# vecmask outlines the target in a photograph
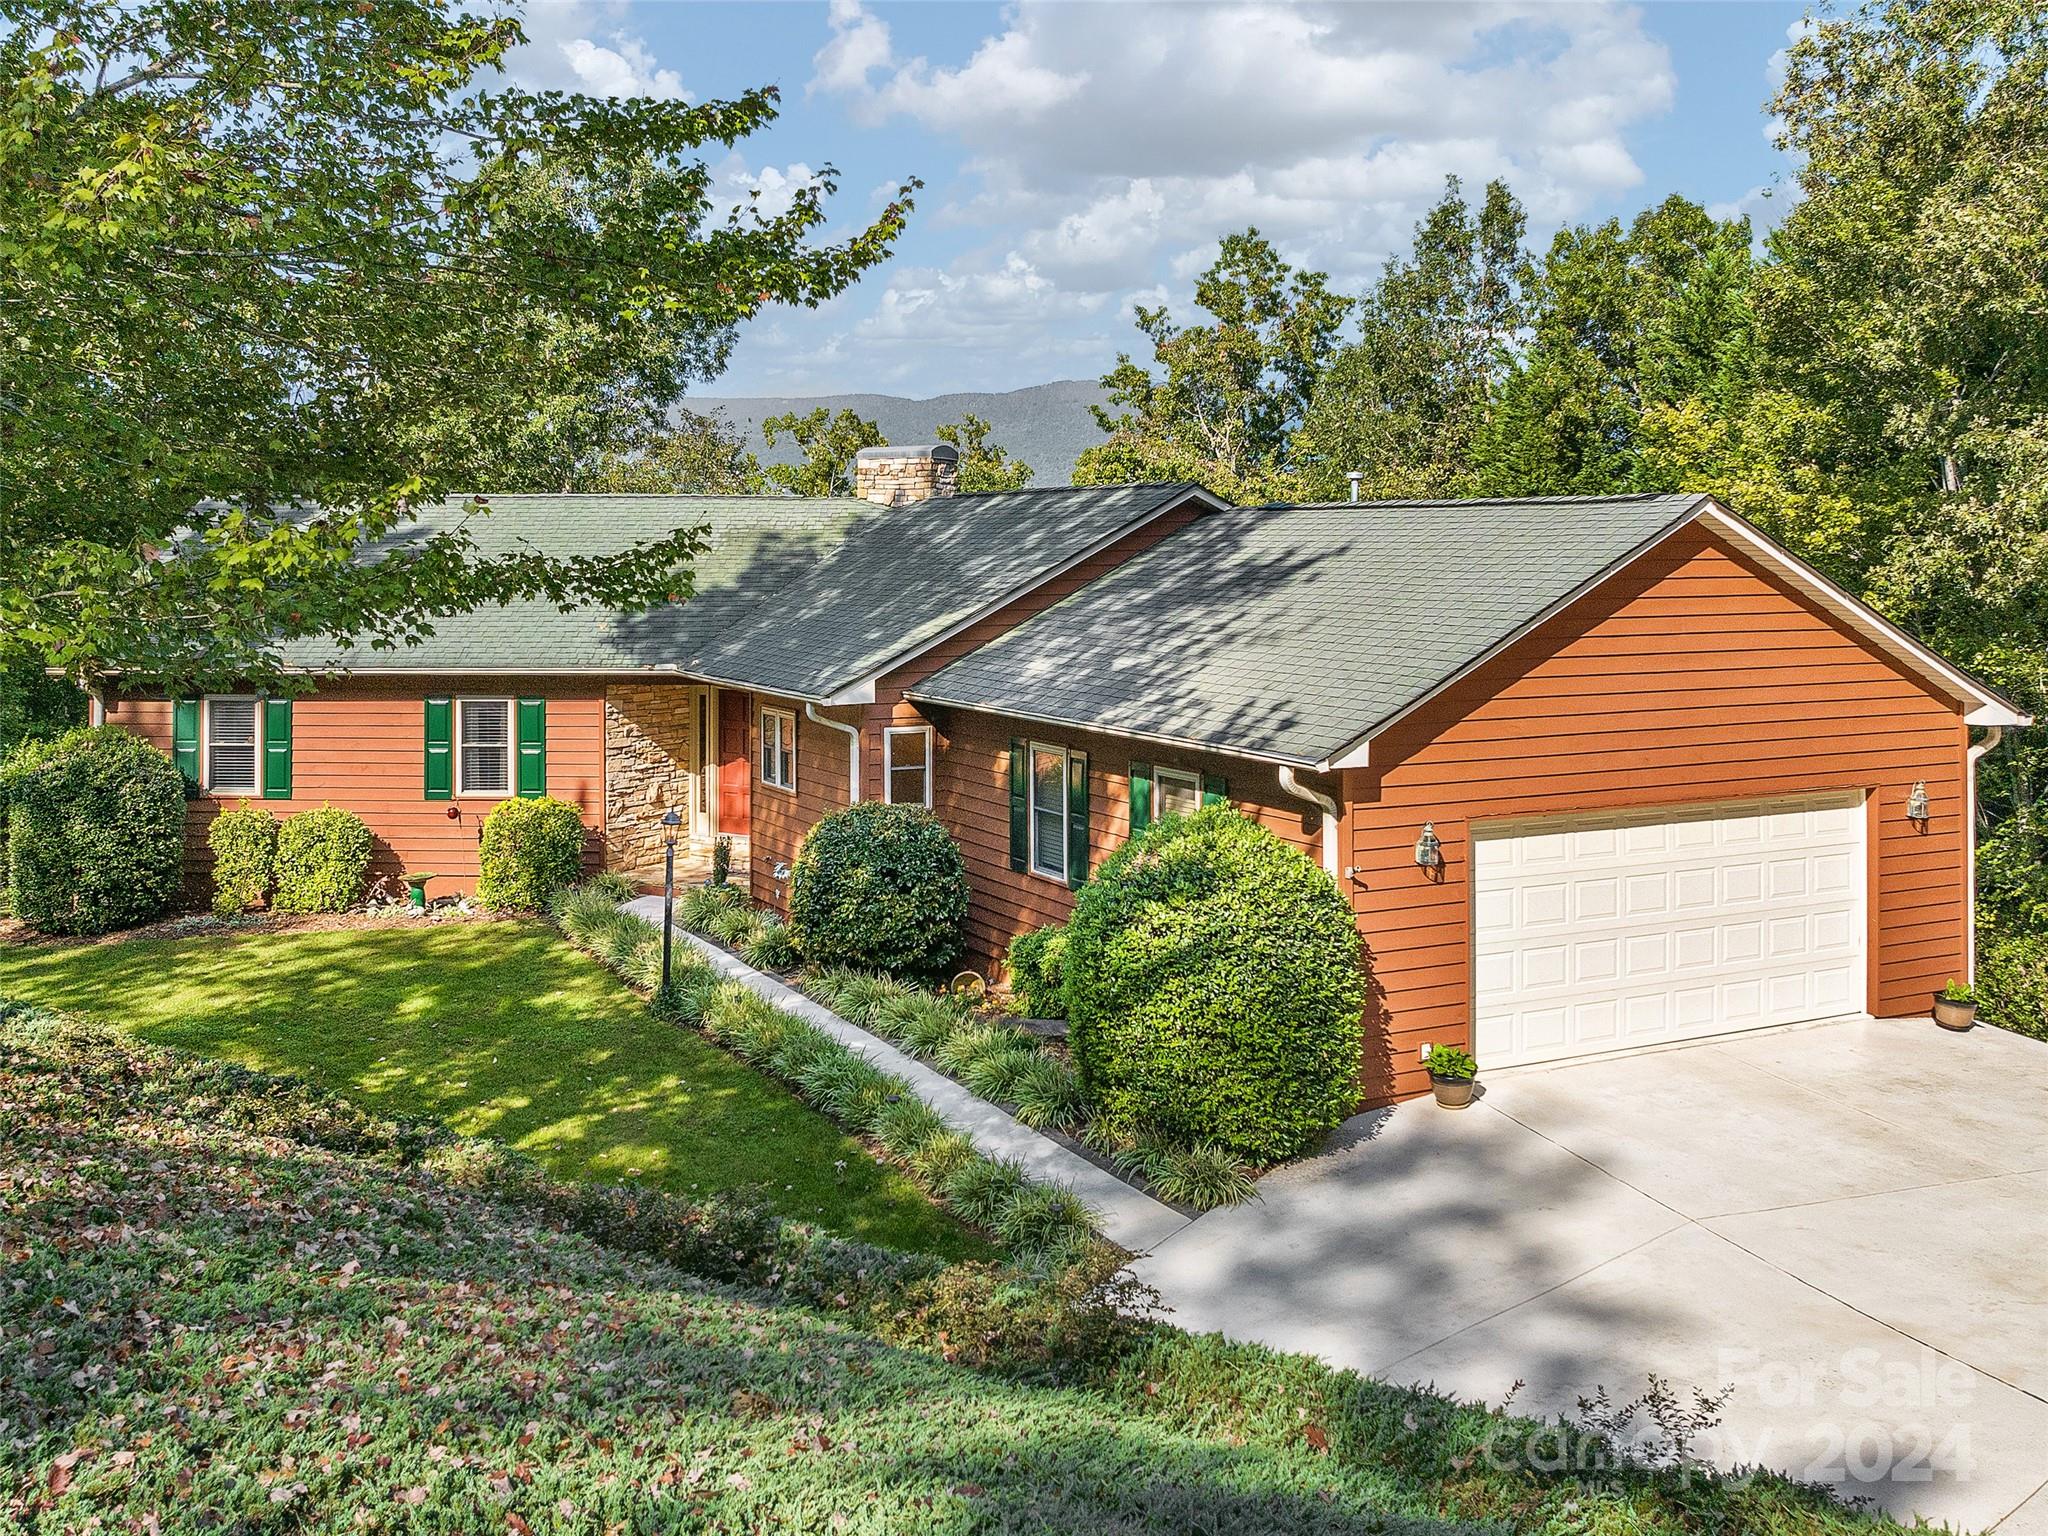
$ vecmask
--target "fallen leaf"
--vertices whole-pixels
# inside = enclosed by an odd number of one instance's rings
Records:
[[[1322,1426],[1310,1422],[1304,1429],[1304,1437],[1311,1446],[1320,1453],[1328,1454],[1330,1447],[1329,1437]]]

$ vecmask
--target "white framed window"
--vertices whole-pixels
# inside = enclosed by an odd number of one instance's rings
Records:
[[[207,696],[204,701],[204,725],[206,788],[211,792],[251,795],[258,794],[261,753],[261,708],[255,696]]]
[[[759,770],[761,782],[767,786],[793,792],[796,786],[796,733],[795,716],[788,711],[765,707],[760,710]]]
[[[928,726],[889,727],[884,730],[884,795],[887,803],[921,805],[929,809],[932,803],[932,731]]]
[[[1202,805],[1201,783],[1198,775],[1188,771],[1161,766],[1155,768],[1153,818],[1190,815],[1200,810]]]
[[[1066,882],[1068,872],[1067,854],[1069,821],[1068,785],[1070,754],[1063,748],[1032,742],[1028,794],[1028,815],[1030,848],[1029,867],[1033,873]]]
[[[468,796],[503,796],[511,794],[513,707],[510,698],[463,698],[456,700],[457,794]]]

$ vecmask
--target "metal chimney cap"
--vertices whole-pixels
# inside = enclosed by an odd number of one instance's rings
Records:
[[[900,446],[890,445],[867,447],[857,450],[855,457],[856,463],[872,463],[922,459],[944,462],[958,462],[959,452],[955,446],[941,443],[932,445]]]

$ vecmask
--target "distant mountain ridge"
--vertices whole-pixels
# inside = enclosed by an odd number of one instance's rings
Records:
[[[1107,397],[1094,380],[1061,380],[1011,391],[953,393],[922,399],[880,394],[845,394],[810,397],[738,397],[692,396],[683,403],[689,410],[722,415],[731,426],[743,432],[754,452],[765,462],[790,462],[797,456],[786,437],[772,450],[765,447],[760,426],[764,419],[790,412],[807,413],[822,404],[834,413],[847,408],[876,423],[891,444],[912,444],[936,442],[935,429],[971,413],[991,422],[990,440],[1033,467],[1035,485],[1066,485],[1078,454],[1104,439],[1089,410]]]

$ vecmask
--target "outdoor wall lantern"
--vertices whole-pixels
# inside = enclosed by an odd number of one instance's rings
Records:
[[[1906,808],[1908,818],[1923,825],[1928,821],[1930,814],[1927,790],[1924,781],[1915,781],[1909,793]]]
[[[1441,869],[1444,861],[1439,837],[1432,822],[1425,822],[1415,845],[1414,858],[1416,865],[1425,869]]]

